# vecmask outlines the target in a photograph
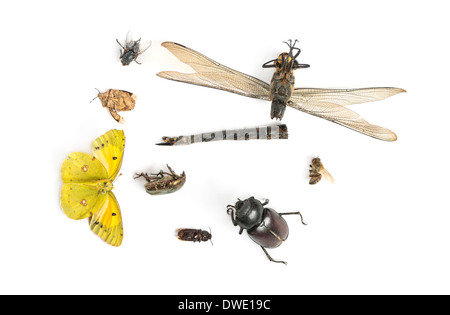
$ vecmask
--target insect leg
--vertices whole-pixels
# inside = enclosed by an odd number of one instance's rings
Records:
[[[278,263],[282,263],[286,265],[287,265],[287,262],[283,261],[275,260],[271,257],[264,247],[260,245],[260,246],[266,255],[268,259],[272,262]]]
[[[304,222],[302,214],[299,212],[287,212],[285,213],[279,213],[280,216],[286,215],[299,214],[303,225],[308,225],[308,224]]]
[[[125,50],[125,49],[122,45],[118,40],[117,38],[116,41],[123,50]],[[122,50],[121,53],[122,55]]]
[[[139,177],[143,177],[149,182],[151,182],[152,178],[150,175],[149,177],[147,173],[142,173],[140,174],[136,173],[134,177],[134,179],[141,178]]]

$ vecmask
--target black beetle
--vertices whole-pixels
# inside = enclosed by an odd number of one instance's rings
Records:
[[[234,206],[230,205],[227,206],[227,212],[231,217],[234,226],[239,225],[240,229],[239,234],[242,234],[243,230],[246,229],[248,234],[253,241],[260,245],[262,249],[270,261],[274,262],[288,264],[284,261],[275,260],[267,253],[266,248],[275,248],[282,244],[288,237],[289,229],[287,223],[282,216],[284,215],[297,214],[301,217],[302,224],[306,225],[300,212],[295,212],[279,213],[272,209],[263,207],[269,203],[269,199],[262,203],[253,197],[251,197],[242,201],[238,199]]]

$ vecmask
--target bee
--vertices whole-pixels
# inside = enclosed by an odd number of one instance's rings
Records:
[[[122,90],[110,89],[103,93],[101,93],[97,88],[98,96],[91,101],[91,102],[98,98],[101,100],[102,106],[107,108],[112,116],[117,122],[122,123],[124,122],[124,118],[119,115],[118,112],[123,111],[130,111],[135,108],[136,99],[136,95],[130,92]]]
[[[298,41],[290,41],[286,42],[289,48],[288,52],[281,53],[278,57],[263,64],[264,68],[276,68],[270,84],[251,76],[225,66],[185,46],[172,42],[165,42],[160,45],[166,48],[182,62],[194,69],[195,73],[182,73],[174,71],[164,71],[156,74],[160,77],[171,80],[218,89],[253,98],[272,101],[270,117],[282,120],[286,106],[308,113],[341,125],[369,136],[386,141],[394,141],[398,139],[394,131],[369,123],[347,107],[349,105],[381,100],[399,93],[406,92],[404,89],[391,87],[358,88],[346,89],[300,88],[294,88],[295,80],[293,70],[310,67],[306,64],[301,64],[296,61],[300,53],[300,49],[295,46]]]
[[[123,66],[127,66],[133,61],[139,64],[142,64],[136,60],[138,56],[144,52],[150,47],[152,42],[148,41],[142,44],[140,43],[141,39],[135,40],[137,41],[132,40],[131,32],[129,31],[127,34],[125,42],[125,48],[116,38],[116,41],[119,45],[122,48],[120,52],[121,52],[120,59]]]
[[[311,168],[309,176],[310,178],[309,184],[311,185],[315,185],[316,184],[323,178],[332,183],[334,183],[334,179],[331,175],[324,167],[319,157],[315,157],[312,161],[310,165]]]

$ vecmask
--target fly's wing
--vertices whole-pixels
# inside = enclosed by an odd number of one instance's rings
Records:
[[[397,138],[396,134],[390,130],[376,125],[371,124],[364,120],[360,115],[344,106],[374,101],[381,100],[399,93],[407,91],[399,88],[381,87],[379,88],[343,89],[329,89],[299,88],[295,89],[288,105],[299,110],[328,120],[362,133],[381,140],[390,141],[395,141]]]
[[[156,74],[160,77],[168,79],[227,91],[249,97],[267,100],[270,100],[270,85],[258,79],[224,66],[193,50],[177,43],[169,42],[165,42],[161,45],[166,48],[172,53],[181,61],[194,69],[197,73],[182,73],[171,71],[166,71]]]
[[[144,52],[151,46],[152,42],[151,40],[149,40],[145,41],[146,42],[140,44],[139,50],[139,54],[142,54]]]
[[[133,37],[131,31],[132,30],[128,31],[126,36],[125,43],[125,47],[129,48],[134,44]]]

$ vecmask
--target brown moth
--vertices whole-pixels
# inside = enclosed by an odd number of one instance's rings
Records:
[[[117,122],[122,123],[124,122],[124,118],[119,115],[118,112],[123,111],[130,111],[134,109],[136,101],[136,95],[130,92],[122,90],[110,89],[103,93],[98,90],[98,96],[91,101],[95,100],[97,97],[101,100],[102,106],[107,108],[112,116]]]
[[[313,159],[310,165],[311,168],[309,176],[310,178],[309,184],[312,185],[317,184],[322,178],[323,177],[328,181],[332,183],[334,183],[334,179],[331,175],[324,167],[319,157]]]

